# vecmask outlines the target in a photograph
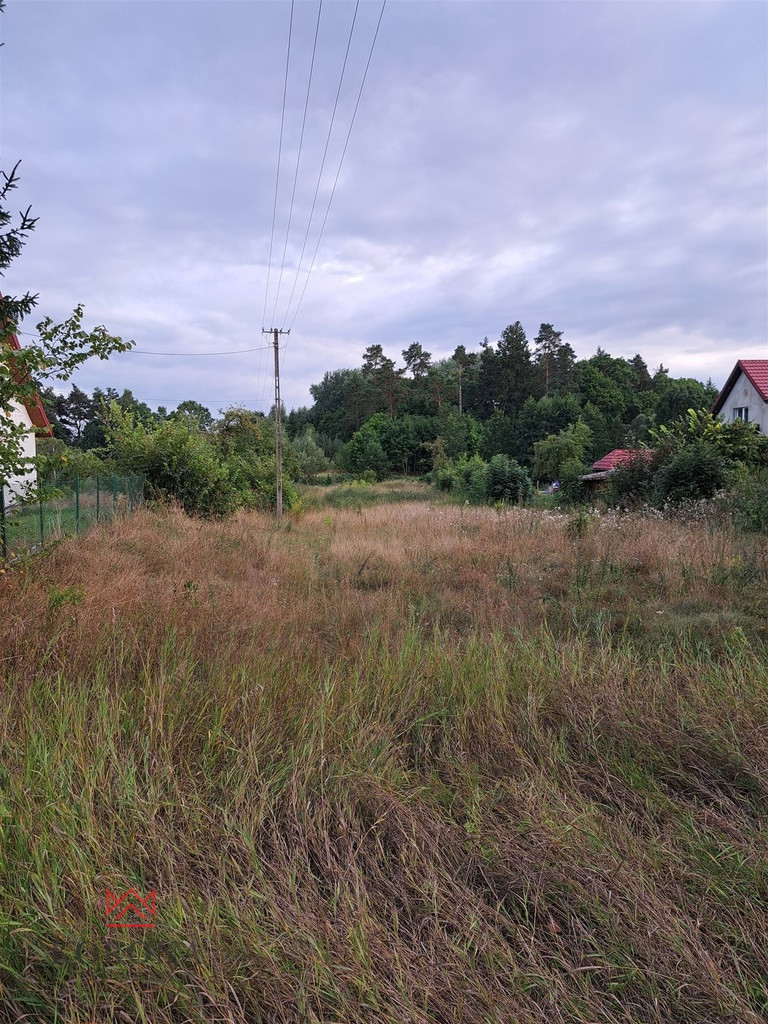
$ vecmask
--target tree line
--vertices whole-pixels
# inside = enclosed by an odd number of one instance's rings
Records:
[[[473,500],[520,500],[530,493],[530,481],[568,477],[568,494],[590,463],[615,447],[640,447],[692,409],[703,410],[715,400],[716,388],[691,378],[673,379],[662,365],[651,372],[639,354],[628,360],[599,350],[590,358],[577,360],[571,346],[551,324],[541,324],[532,348],[519,321],[503,329],[497,343],[485,339],[476,352],[459,345],[451,357],[436,360],[417,342],[403,350],[401,367],[377,343],[364,350],[361,367],[326,371],[321,382],[309,388],[315,403],[284,415],[288,435],[284,449],[287,508],[298,499],[290,484],[336,468],[357,477],[381,479],[391,474],[429,474],[437,486]],[[49,479],[111,470],[144,474],[151,494],[177,499],[190,512],[206,515],[225,514],[238,506],[267,506],[274,501],[274,410],[267,416],[244,409],[226,409],[217,420],[206,407],[191,399],[172,409],[152,409],[128,390],[96,389],[89,395],[74,384],[66,395],[47,387],[40,392],[57,440],[45,446],[40,468]]]
[[[330,370],[310,389],[314,405],[289,412],[286,421],[291,437],[299,437],[310,427],[327,456],[351,472],[373,472],[378,478],[389,473],[426,473],[443,457],[452,460],[476,455],[488,461],[498,454],[514,460],[537,476],[552,476],[557,469],[550,459],[537,461],[537,443],[569,431],[578,440],[577,455],[588,464],[615,448],[636,447],[648,443],[652,431],[671,424],[690,409],[708,409],[718,393],[711,381],[672,377],[662,364],[651,372],[640,353],[629,359],[612,356],[601,348],[591,357],[578,360],[572,347],[552,324],[542,323],[531,345],[519,320],[503,329],[495,343],[486,338],[474,352],[461,344],[449,358],[435,359],[417,341],[403,350],[401,367],[377,343],[366,348],[359,367]]]

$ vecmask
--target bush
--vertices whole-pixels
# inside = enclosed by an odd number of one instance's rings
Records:
[[[497,454],[487,463],[477,455],[462,458],[455,464],[435,469],[432,474],[432,482],[438,490],[453,492],[457,497],[473,504],[481,504],[499,502],[515,503],[527,500],[532,494],[533,488],[527,472],[519,463],[505,455]]]
[[[487,465],[479,456],[475,455],[470,458],[461,458],[453,469],[454,484],[452,488],[458,496],[474,504],[483,504],[487,499],[488,494],[487,487]]]
[[[660,467],[670,455],[669,448],[662,451],[656,451],[650,458],[644,455],[635,457],[620,465],[611,477],[603,495],[608,505],[626,508],[637,508],[644,505],[652,505],[656,503],[656,475]]]
[[[111,453],[120,471],[145,476],[148,497],[177,501],[188,514],[207,518],[227,516],[242,503],[242,496],[230,480],[230,472],[214,445],[186,420],[165,421],[152,428],[134,421],[133,417],[116,409],[114,403],[108,432]]]
[[[660,467],[654,478],[654,487],[656,504],[662,506],[668,502],[674,504],[712,498],[717,490],[721,489],[726,481],[726,461],[715,447],[704,442],[697,442],[681,449]]]
[[[317,434],[312,426],[308,425],[303,432],[293,440],[292,445],[299,467],[299,478],[305,482],[329,468],[329,461],[318,441]]]
[[[493,456],[487,468],[486,495],[492,501],[499,501],[515,503],[526,500],[530,495],[532,487],[527,471],[515,460],[503,454],[498,454]]]
[[[450,467],[446,467],[434,471],[432,482],[437,489],[443,491],[449,491],[453,488],[455,480],[453,471]]]
[[[110,473],[110,469],[95,452],[68,446],[62,441],[57,439],[40,439],[38,443],[38,455],[36,461],[39,482],[43,484],[54,483],[64,483],[73,480],[77,477],[84,478]]]
[[[371,471],[377,480],[383,479],[388,474],[389,462],[379,439],[373,431],[358,430],[340,451],[337,457],[337,462],[341,468],[356,476],[361,476],[367,471]]]
[[[768,469],[762,469],[756,472],[744,474],[735,485],[728,498],[728,502],[734,514],[734,522],[739,529],[747,531],[768,534]]]
[[[586,502],[587,498],[586,488],[582,478],[586,474],[590,472],[589,467],[578,459],[569,459],[564,462],[560,468],[560,488],[557,495],[559,504],[569,506],[578,505]]]

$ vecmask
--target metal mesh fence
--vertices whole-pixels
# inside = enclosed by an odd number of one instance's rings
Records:
[[[133,512],[143,501],[144,481],[142,477],[96,476],[56,484],[54,494],[49,499],[11,504],[0,485],[0,557],[6,561],[38,549],[55,540],[87,531],[96,524],[110,521],[117,516]]]

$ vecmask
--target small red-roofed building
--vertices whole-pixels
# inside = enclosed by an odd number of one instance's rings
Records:
[[[738,361],[725,384],[711,408],[712,415],[721,417],[728,422],[739,420],[756,424],[761,433],[768,434],[768,359],[749,359]]]
[[[592,465],[593,472],[610,472],[639,458],[648,459],[653,453],[648,449],[636,449],[632,450],[622,449],[614,449]]]
[[[615,473],[617,469],[630,464],[636,459],[649,460],[653,455],[653,451],[649,449],[614,449],[593,464],[592,472],[582,477],[587,493],[591,495]]]

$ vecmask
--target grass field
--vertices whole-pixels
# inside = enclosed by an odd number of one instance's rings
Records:
[[[313,488],[304,513],[281,523],[252,512],[218,524],[149,509],[85,536],[0,579],[0,1020],[76,1024],[99,1022],[298,1024],[511,1024],[515,1022],[653,1022],[759,1024],[768,1006],[768,545],[723,526],[444,505],[410,483],[408,501],[349,501],[332,488]],[[128,888],[157,896],[152,929],[108,929],[105,898]]]

